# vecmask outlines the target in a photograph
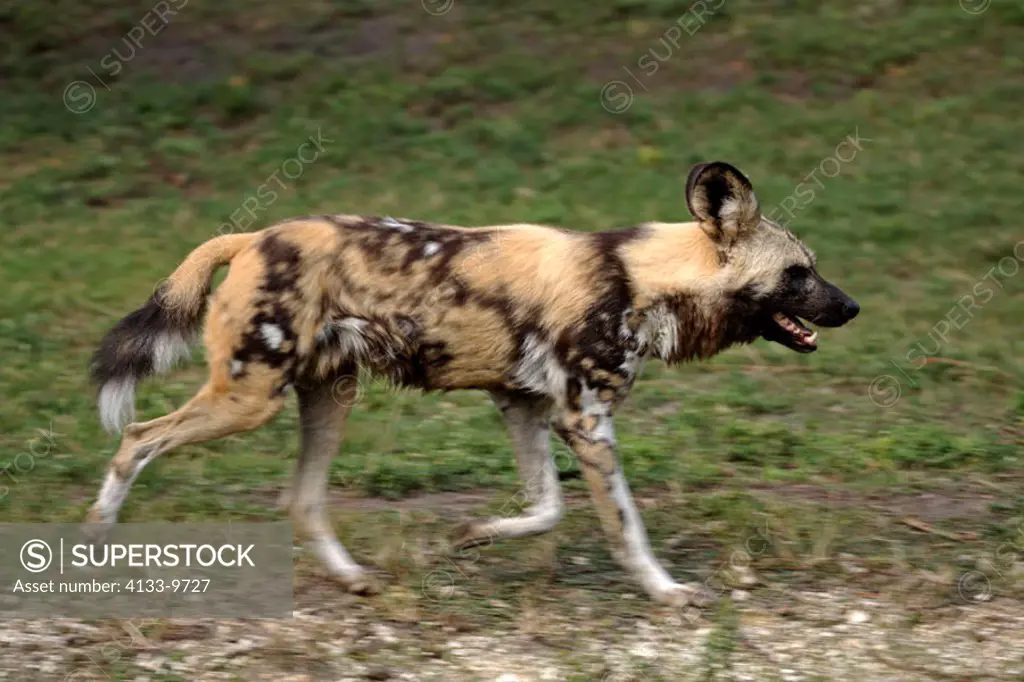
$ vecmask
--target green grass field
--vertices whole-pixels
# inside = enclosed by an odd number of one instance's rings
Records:
[[[600,231],[650,220],[685,220],[684,179],[693,162],[721,159],[736,164],[752,179],[764,209],[793,228],[818,255],[820,271],[859,301],[863,313],[845,329],[823,330],[820,351],[804,357],[765,342],[727,352],[709,363],[671,369],[652,362],[618,420],[622,456],[657,550],[680,580],[702,580],[766,524],[772,537],[757,569],[794,584],[834,581],[841,553],[870,562],[864,589],[885,590],[900,570],[965,571],[1014,535],[1024,513],[1020,471],[1024,428],[1020,323],[1024,313],[1024,231],[1020,230],[1024,85],[1024,4],[956,1],[708,0],[698,17],[687,0],[376,2],[188,2],[134,45],[122,40],[153,7],[144,3],[59,1],[0,8],[0,39],[12,47],[1,63],[0,376],[0,521],[62,521],[82,519],[117,443],[100,428],[85,373],[89,354],[107,328],[141,303],[189,251],[236,219],[248,231],[294,215],[334,212],[392,215],[459,224],[537,222]],[[405,539],[440,537],[461,514],[495,511],[518,489],[513,460],[497,413],[482,393],[421,396],[368,382],[331,473],[339,535],[363,559],[415,591],[440,561],[404,553]],[[132,490],[123,521],[279,519],[272,501],[290,474],[297,443],[295,404],[261,431],[181,450],[150,465]],[[514,541],[491,548],[466,592],[439,606],[485,622],[503,617],[487,599],[558,601],[566,590],[585,586],[600,609],[644,612],[648,601],[616,602],[613,594],[633,589],[608,554],[581,481],[571,480],[569,518],[552,539]],[[141,387],[139,418],[157,417],[182,404],[203,381],[201,361]],[[550,556],[589,556],[590,565],[550,568]],[[992,579],[1000,595],[1019,589],[999,575]],[[929,525],[930,534],[899,522],[909,516]],[[891,559],[894,544],[907,549],[900,565]]]

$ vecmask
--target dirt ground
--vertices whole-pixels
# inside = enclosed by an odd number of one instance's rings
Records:
[[[624,626],[588,619],[587,608],[566,604],[515,628],[467,632],[441,622],[400,623],[380,620],[370,604],[341,595],[317,604],[299,604],[291,621],[162,621],[155,628],[130,622],[8,621],[0,624],[0,679],[13,681],[86,680],[265,680],[269,681],[444,680],[532,681],[581,680],[806,680],[922,682],[936,680],[1019,680],[1024,673],[1024,603],[1004,599],[925,612],[913,625],[903,604],[865,598],[852,591],[777,593],[769,589],[735,592],[735,632],[724,634],[703,619],[694,622],[651,605],[651,615]]]
[[[565,536],[496,545],[505,554],[462,568],[422,549],[428,537],[460,515],[477,512],[489,496],[482,492],[425,495],[396,502],[336,495],[332,506],[342,514],[372,515],[393,510],[413,514],[433,514],[440,525],[419,527],[414,537],[383,527],[376,532],[402,544],[395,551],[418,556],[418,565],[428,570],[422,579],[407,575],[391,581],[381,597],[362,598],[342,593],[302,551],[297,564],[293,618],[277,620],[0,621],[0,681],[62,680],[75,681],[267,680],[301,682],[376,680],[528,682],[539,681],[779,680],[873,682],[1020,680],[1024,674],[1024,600],[1004,586],[1005,570],[953,572],[908,568],[904,573],[879,572],[872,562],[843,552],[832,559],[834,574],[796,576],[732,566],[720,571],[717,601],[702,609],[673,610],[650,602],[624,579],[599,548],[554,559],[551,582],[503,591],[484,580],[502,580],[512,563],[536,564],[537,547],[572,544]],[[828,495],[833,503],[873,507],[875,512],[898,516],[912,510],[923,525],[979,513],[992,500],[970,495],[926,493],[867,501],[842,491]],[[812,485],[794,485],[762,492],[814,499],[824,492]],[[461,572],[478,587],[429,580],[439,566]],[[581,495],[569,495],[570,517],[579,517],[587,502]],[[378,555],[371,558],[378,567],[399,565]]]

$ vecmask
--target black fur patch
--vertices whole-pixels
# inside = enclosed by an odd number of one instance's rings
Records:
[[[707,180],[704,184],[708,205],[708,214],[718,221],[724,201],[731,196],[731,188],[727,179],[723,174],[716,174]]]
[[[564,481],[582,479],[582,471],[578,468],[574,468],[569,470],[559,470],[558,475],[558,481]]]
[[[273,302],[269,311],[261,311],[254,316],[242,337],[242,344],[233,354],[234,359],[244,363],[257,362],[265,364],[273,368],[280,368],[294,363],[296,336],[291,326],[291,314],[278,303]],[[263,325],[273,325],[282,331],[282,342],[278,348],[270,348],[262,329]]]
[[[302,265],[300,249],[272,232],[261,240],[258,247],[264,259],[264,276],[254,302],[257,312],[251,319],[242,337],[241,345],[233,354],[233,358],[243,363],[259,362],[274,368],[284,367],[289,371],[287,380],[292,381],[297,337],[293,327],[292,312],[281,303],[281,294],[298,291],[297,285]],[[281,331],[282,343],[276,348],[270,348],[263,332],[264,325],[272,325]]]
[[[312,355],[306,358],[299,374],[303,381],[316,381],[315,368],[323,367],[324,363],[337,369],[357,361],[361,367],[399,386],[427,388],[428,368],[423,348],[430,345],[421,343],[422,325],[412,317],[405,315],[356,317],[338,307],[328,312],[322,336],[318,337],[316,347]],[[358,333],[367,350],[363,357],[355,358],[342,346],[341,332],[333,323],[350,317],[359,320],[364,324]],[[448,361],[450,356],[443,357],[436,352],[428,359]]]
[[[593,234],[602,262],[601,271],[606,290],[587,312],[582,329],[568,338],[563,336],[556,345],[559,350],[559,362],[573,373],[587,377],[587,383],[592,388],[608,387],[607,381],[596,376],[595,371],[621,374],[620,368],[625,361],[627,352],[636,350],[636,344],[622,338],[623,317],[632,304],[632,286],[624,263],[618,251],[622,244],[641,235],[641,227],[622,231]],[[569,360],[568,349],[578,350],[575,360]],[[585,359],[592,360],[593,366],[583,367],[580,363]]]
[[[726,199],[733,195],[733,182],[737,183],[747,191],[753,190],[749,180],[736,168],[730,164],[723,162],[715,162],[695,166],[688,175],[686,194],[688,208],[693,216],[697,218],[701,217],[694,209],[691,199],[692,193],[699,184],[703,187],[708,206],[707,211],[708,216],[716,221],[720,219],[720,213]]]
[[[602,253],[613,253],[629,242],[641,239],[649,233],[650,229],[642,225],[622,229],[591,234],[591,238],[597,242],[598,246]]]
[[[575,412],[581,410],[581,402],[582,386],[580,380],[575,377],[568,377],[566,387],[566,402],[568,407]]]
[[[265,280],[261,287],[261,291],[279,293],[295,289],[300,273],[301,265],[301,252],[299,248],[272,233],[262,239],[259,245],[259,251],[263,255],[266,265]]]
[[[168,285],[165,281],[153,294],[144,305],[121,320],[106,334],[92,357],[90,371],[92,381],[99,386],[109,381],[128,378],[141,379],[153,373],[153,356],[157,340],[171,336],[179,336],[187,340],[194,334],[202,318],[201,313],[193,320],[176,313],[162,302],[163,292]]]
[[[751,343],[760,336],[764,325],[764,312],[760,304],[754,301],[736,296],[729,298],[718,307],[711,309],[687,295],[678,295],[665,298],[661,301],[678,319],[676,350],[672,357],[663,359],[671,364],[697,359],[706,359],[736,344]]]

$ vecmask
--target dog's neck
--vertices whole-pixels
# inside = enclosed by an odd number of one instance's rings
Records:
[[[711,307],[692,296],[680,295],[668,297],[640,310],[639,336],[646,344],[650,355],[670,364],[709,358],[736,344],[750,343],[760,336],[754,321],[734,299],[716,300]]]
[[[697,223],[649,223],[638,228],[634,237],[621,243],[618,250],[630,282],[634,308],[639,318],[638,332],[653,356],[670,363],[709,358],[735,344],[753,341],[758,335],[751,327],[751,311],[737,301],[730,285],[727,268],[723,268],[720,254],[714,243]]]

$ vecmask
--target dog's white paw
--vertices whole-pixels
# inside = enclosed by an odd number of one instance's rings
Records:
[[[711,604],[714,600],[714,595],[703,586],[695,584],[688,584],[672,583],[671,585],[657,590],[651,591],[650,595],[653,600],[676,608],[692,607],[697,608],[703,608]]]

